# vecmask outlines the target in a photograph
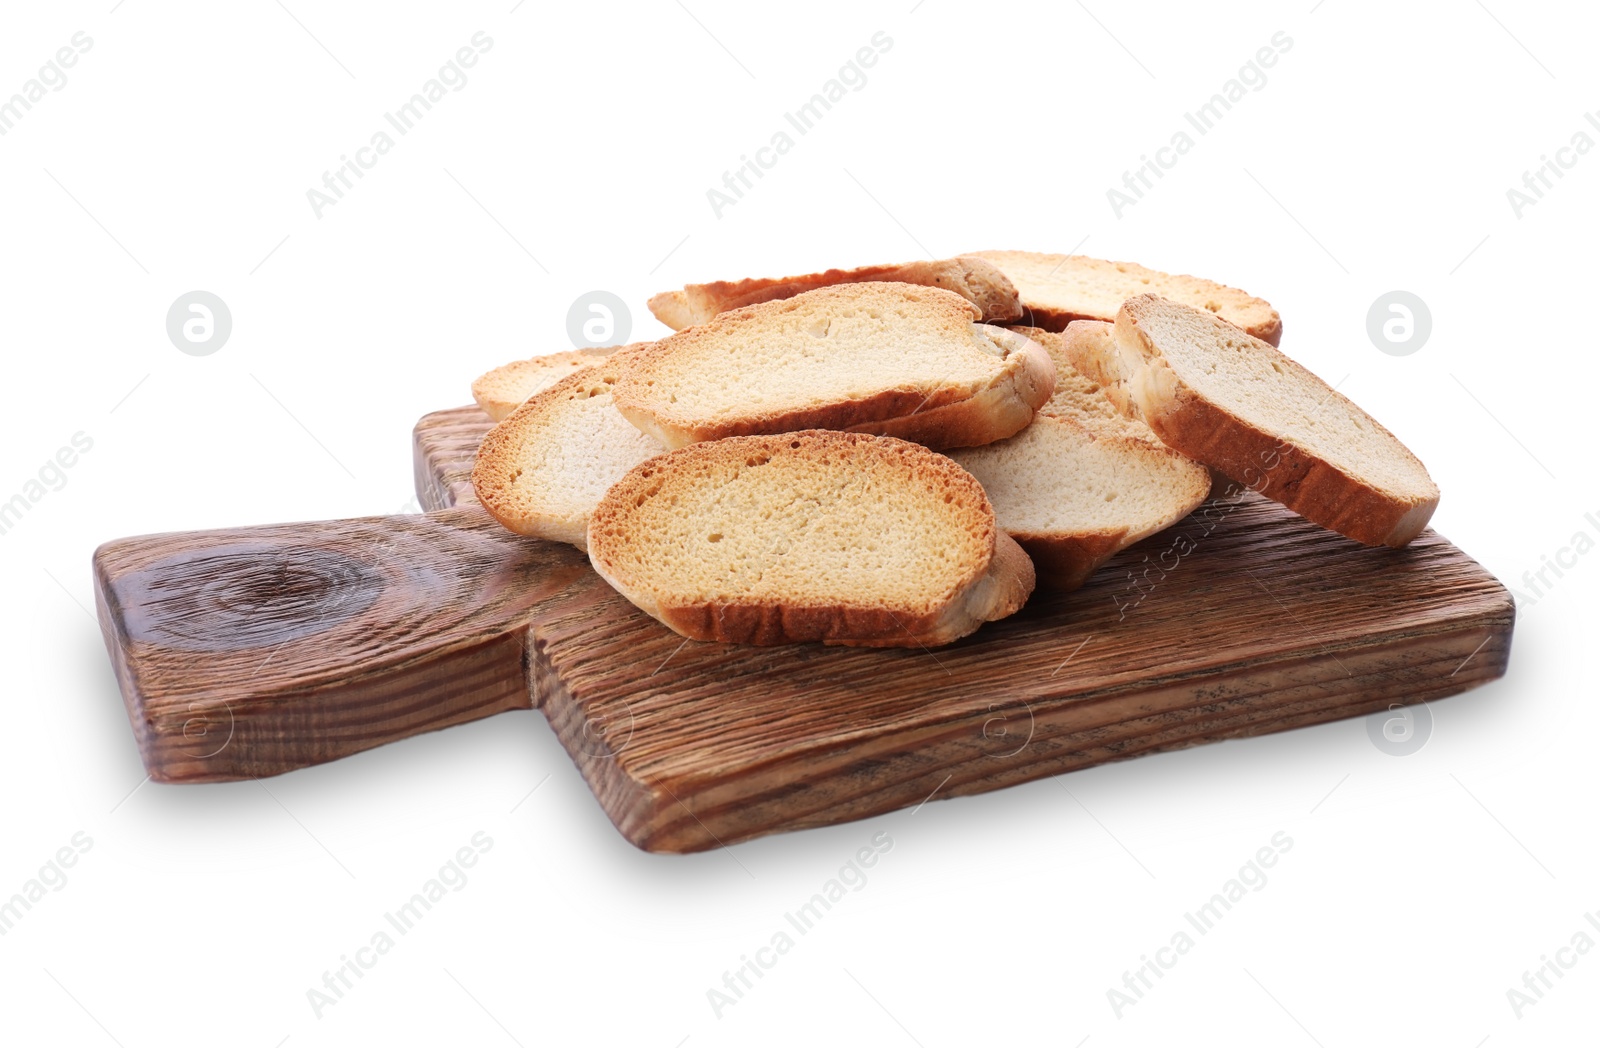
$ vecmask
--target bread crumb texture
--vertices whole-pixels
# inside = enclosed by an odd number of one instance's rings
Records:
[[[610,486],[640,462],[664,451],[661,445],[632,426],[612,404],[612,391],[629,354],[621,353],[569,376],[523,403],[487,435],[480,446],[472,477],[478,499],[492,515],[513,532],[583,545],[589,515]]]
[[[952,456],[979,480],[995,509],[1000,526],[1015,537],[1036,535],[1127,532],[1134,540],[1166,527],[1189,513],[1209,492],[1209,476],[1204,468],[1173,451],[1143,440],[1099,434],[1070,419],[1042,418],[1016,436],[992,445],[953,452]]]
[[[885,606],[920,614],[936,609],[985,571],[994,544],[995,516],[979,483],[954,463],[917,445],[895,439],[824,431],[806,431],[794,434],[733,438],[693,445],[638,466],[607,494],[591,525],[592,551],[608,573],[637,580],[666,599],[689,603],[719,600]]]
[[[543,355],[506,364],[479,377],[472,384],[473,400],[495,421],[501,421],[528,399],[569,375],[604,362],[618,349],[577,350]],[[637,343],[621,349],[632,350],[647,344]]]
[[[588,538],[591,561],[602,576],[642,608],[691,637],[769,643],[792,640],[911,644],[930,631],[943,643],[1021,605],[1018,598],[1002,609],[965,606],[975,590],[994,601],[990,574],[1000,536],[991,504],[976,480],[947,457],[895,438],[816,430],[700,442],[640,464],[610,489],[593,515]],[[1030,570],[1022,596],[1033,587]]]
[[[1437,489],[1422,464],[1397,438],[1356,405],[1279,350],[1206,313],[1144,299],[1131,304],[1136,321],[1182,386],[1254,428],[1277,434],[1307,450],[1343,472],[1371,480],[1378,487],[1403,496],[1437,497]]]
[[[975,324],[980,311],[963,297],[936,288],[899,283],[857,283],[824,288],[785,299],[734,310],[658,342],[628,369],[616,391],[618,407],[636,423],[675,447],[696,439],[816,427],[847,429],[971,399],[1023,373],[1028,345],[1001,329]]]

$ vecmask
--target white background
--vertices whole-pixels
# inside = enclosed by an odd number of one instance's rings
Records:
[[[0,898],[18,890],[79,830],[94,842],[60,887],[0,938],[0,1041],[96,1045],[509,1044],[1173,1044],[1570,1044],[1595,1027],[1600,951],[1587,955],[1519,1019],[1506,995],[1598,912],[1593,641],[1600,556],[1589,556],[1521,610],[1508,677],[1434,706],[1428,744],[1406,758],[1379,752],[1360,720],[1138,760],[909,812],[683,858],[638,853],[615,832],[539,716],[512,713],[269,781],[193,788],[147,784],[93,619],[89,558],[98,542],[133,533],[397,512],[412,499],[409,428],[424,412],[465,402],[474,375],[516,357],[567,348],[565,313],[578,294],[606,288],[632,305],[635,337],[662,334],[643,301],[681,283],[1006,248],[1081,252],[1213,277],[1270,299],[1286,318],[1283,348],[1362,404],[1419,452],[1445,493],[1434,525],[1511,585],[1600,523],[1593,457],[1593,267],[1600,157],[1590,154],[1518,218],[1506,194],[1599,108],[1592,14],[1576,4],[1377,3],[956,5],[948,0],[794,6],[663,0],[603,11],[533,0],[442,5],[100,2],[13,5],[0,32],[0,97],[18,89],[79,30],[94,40],[77,65],[0,140],[1,502],[81,430],[94,446],[1,542],[5,699]],[[494,41],[469,78],[319,219],[305,195],[480,29]],[[480,829],[495,842],[469,878],[320,1018],[306,994]],[[1295,842],[1269,878],[1120,1019],[1106,995],[1279,830]],[[1280,30],[1294,42],[1267,77],[1137,205],[1116,218],[1105,194]],[[895,841],[869,878],[719,1019],[706,995],[875,834]],[[705,195],[880,30],[893,48],[738,204],[716,217]],[[197,288],[229,303],[234,333],[214,356],[181,355],[164,332],[169,304]],[[1409,357],[1380,354],[1364,331],[1368,305],[1398,287],[1432,307],[1432,338]]]

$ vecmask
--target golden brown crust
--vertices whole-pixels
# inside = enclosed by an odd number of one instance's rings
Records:
[[[665,338],[633,355],[615,393],[616,406],[631,423],[669,448],[730,437],[822,428],[897,437],[937,449],[980,445],[1009,437],[1027,426],[1036,410],[1049,399],[1055,384],[1055,366],[1045,348],[1007,328],[979,325],[1006,353],[1004,366],[987,387],[974,392],[953,387],[935,389],[897,388],[850,400],[761,412],[731,419],[707,420],[676,410],[652,393],[651,383],[663,365],[679,353],[692,352],[697,343],[718,339],[773,308],[765,302],[721,313],[708,322]],[[978,307],[954,295],[939,295],[935,302],[967,320],[977,319]]]
[[[1035,304],[1025,307],[1024,323],[1049,331],[1063,332],[1071,323],[1085,321],[1109,322],[1111,318],[1053,309]],[[1283,329],[1280,315],[1274,310],[1267,320],[1257,323],[1241,326],[1240,330],[1275,347],[1280,343]]]
[[[993,328],[989,330],[996,341],[1006,345],[1017,366],[976,396],[950,401],[944,397],[929,397],[917,410],[881,421],[842,427],[855,431],[895,437],[938,449],[981,446],[1016,434],[1029,425],[1037,411],[1049,400],[1054,388],[1056,369],[1045,348],[1007,329]]]
[[[908,647],[948,643],[1020,608],[1034,586],[1033,567],[1024,553],[996,525],[992,508],[978,481],[951,460],[912,443],[872,435],[813,430],[795,433],[749,436],[691,445],[649,460],[631,471],[608,491],[589,521],[588,550],[595,570],[634,604],[680,634],[696,640],[765,645],[816,641],[857,646]],[[643,580],[627,580],[614,555],[617,544],[627,542],[629,511],[659,493],[675,471],[691,471],[713,460],[745,461],[753,454],[772,456],[793,453],[802,441],[801,454],[822,458],[831,452],[912,458],[918,471],[957,496],[979,525],[973,539],[978,555],[946,604],[921,611],[871,604],[869,595],[859,604],[799,604],[731,595],[714,600],[690,603],[662,603]]]
[[[1243,330],[1255,337],[1275,347],[1280,345],[1283,328],[1281,316],[1274,309],[1269,320],[1258,324],[1247,325]]]
[[[519,534],[529,534],[519,505],[513,500],[512,485],[519,471],[515,464],[516,454],[524,441],[527,423],[540,417],[549,406],[567,397],[585,382],[585,372],[577,372],[530,398],[492,428],[480,442],[471,476],[474,491],[480,504],[506,529]],[[562,535],[560,541],[573,541],[568,536]]]
[[[758,278],[687,285],[682,291],[663,292],[649,299],[649,308],[660,321],[676,330],[707,322],[723,312],[769,301],[784,299],[821,287],[860,282],[899,282],[936,287],[955,292],[979,308],[981,320],[1003,323],[1022,319],[1023,309],[1015,287],[998,268],[986,260],[973,256],[960,256],[954,259],[869,266],[779,278]]]
[[[1073,534],[1034,534],[1021,532],[1011,535],[1032,559],[1037,575],[1039,589],[1055,592],[1066,592],[1080,588],[1093,572],[1117,552],[1129,544],[1126,540],[1128,532],[1125,528]]]
[[[1404,546],[1424,529],[1439,501],[1436,487],[1431,498],[1404,499],[1353,476],[1289,439],[1257,427],[1216,405],[1183,383],[1167,364],[1140,323],[1143,311],[1165,301],[1155,296],[1142,296],[1125,302],[1117,317],[1117,331],[1139,339],[1146,370],[1137,377],[1134,395],[1140,402],[1146,421],[1164,443],[1225,475],[1231,480],[1276,501],[1317,524],[1368,545]],[[1392,434],[1374,420],[1372,424],[1392,438]]]
[[[992,262],[1005,271],[1008,264],[1013,266],[1013,282],[1025,288],[1029,282],[1021,276],[1021,266],[1045,264],[1052,266],[1052,272],[1064,266],[1077,266],[1098,276],[1126,283],[1126,298],[1147,290],[1151,281],[1170,282],[1209,303],[1206,308],[1255,337],[1277,347],[1282,335],[1282,318],[1269,303],[1239,289],[1204,278],[1183,274],[1170,274],[1137,264],[1088,257],[1013,251],[983,251],[973,253]],[[1023,291],[1024,324],[1053,331],[1063,331],[1070,322],[1085,320],[1112,321],[1115,315],[1115,305],[1110,306],[1108,312],[1098,305],[1050,302],[1038,294],[1031,295]]]
[[[1072,321],[1064,331],[1056,335],[1063,355],[1072,367],[1099,384],[1101,393],[1125,423],[1125,432],[1165,446],[1143,420],[1141,409],[1133,398],[1114,338],[1112,321]],[[1215,467],[1206,466],[1213,488],[1223,488],[1235,483]],[[1048,415],[1052,413],[1048,404],[1040,413]]]
[[[649,347],[650,343],[636,343],[613,350],[596,364],[579,370],[524,401],[490,430],[479,444],[470,479],[478,501],[499,523],[514,533],[567,542],[583,548],[588,521],[580,516],[554,517],[547,513],[531,512],[513,488],[521,473],[520,452],[530,438],[530,432],[544,423],[547,414],[564,401],[608,394],[621,371],[631,358]]]
[[[1147,420],[1162,440],[1183,453],[1206,463],[1229,479],[1278,502],[1315,523],[1366,545],[1404,546],[1422,532],[1438,503],[1438,497],[1411,502],[1397,500],[1289,441],[1254,427],[1187,390]]]
[[[1061,334],[1023,326],[1011,329],[1045,347],[1057,371],[1055,394],[1038,410],[1033,427],[1063,426],[1082,433],[1097,444],[1125,449],[1130,485],[1139,467],[1154,452],[1170,460],[1184,460],[1193,477],[1187,496],[1173,488],[1177,519],[1202,502],[1212,486],[1209,472],[1163,444],[1145,424],[1122,410],[1099,381],[1079,370],[1067,349],[1074,335],[1088,331],[1108,337],[1110,325],[1100,322],[1080,322]],[[1021,529],[1008,529],[1034,561],[1040,590],[1067,591],[1080,587],[1090,574],[1115,553],[1151,533],[1127,527],[1105,527],[1098,530],[1032,532]],[[984,469],[974,466],[958,451],[951,454],[986,479]],[[1060,469],[1072,469],[1070,461],[1062,460]]]
[[[1005,529],[1031,556],[1036,570],[1038,588],[1062,593],[1080,587],[1096,569],[1119,551],[1178,522],[1203,503],[1212,489],[1210,473],[1154,438],[1137,432],[1113,432],[1109,427],[1098,429],[1080,418],[1057,418],[1045,416],[1036,420],[1033,426],[1059,428],[1064,432],[1075,432],[1096,446],[1114,449],[1124,455],[1121,474],[1129,488],[1139,483],[1144,468],[1153,458],[1184,463],[1183,477],[1164,477],[1160,483],[1171,498],[1167,516],[1128,524],[1041,531],[1016,526]],[[1062,471],[1075,468],[1069,456],[1059,460]],[[997,518],[1005,527],[1003,504],[997,511]],[[986,477],[985,469],[975,468],[975,475]]]
[[[613,353],[637,349],[649,343],[635,343],[625,346],[575,350],[543,355],[502,365],[478,377],[472,384],[473,397],[481,409],[494,421],[502,421],[530,397],[577,370],[605,362]]]

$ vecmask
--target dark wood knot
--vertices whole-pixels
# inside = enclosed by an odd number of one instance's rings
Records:
[[[384,578],[374,566],[352,557],[320,547],[248,545],[168,558],[128,576],[121,584],[128,632],[134,640],[191,650],[221,651],[274,646],[326,631],[371,608],[384,590]]]

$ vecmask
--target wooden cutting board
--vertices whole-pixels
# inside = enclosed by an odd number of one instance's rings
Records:
[[[120,539],[97,550],[94,565],[99,616],[146,767],[158,782],[203,782],[273,775],[508,709],[540,708],[610,817],[628,840],[650,851],[695,851],[782,830],[830,824],[1157,751],[1303,726],[1451,695],[1504,674],[1515,611],[1506,588],[1431,529],[1404,550],[1362,548],[1248,492],[1220,494],[1176,527],[1123,552],[1074,594],[1036,596],[1021,613],[938,650],[731,646],[684,641],[616,595],[573,547],[510,536],[473,503],[468,478],[473,450],[490,423],[475,407],[429,414],[415,428],[416,484],[427,514]]]

